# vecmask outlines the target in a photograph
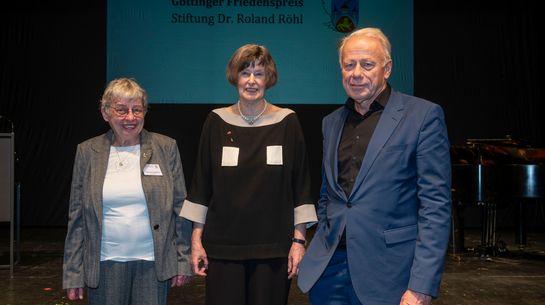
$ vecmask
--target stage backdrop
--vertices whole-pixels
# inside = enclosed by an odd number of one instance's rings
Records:
[[[151,103],[188,103],[221,104],[233,103],[237,95],[225,78],[225,67],[233,52],[239,47],[248,43],[262,44],[269,48],[276,62],[280,80],[275,87],[268,91],[267,98],[277,104],[328,104],[344,102],[345,96],[340,80],[340,72],[336,48],[342,36],[356,28],[371,26],[381,28],[392,42],[394,67],[391,83],[395,89],[408,93],[413,93],[413,0],[407,0],[217,0],[107,0],[107,80],[119,77],[134,77],[148,91]]]

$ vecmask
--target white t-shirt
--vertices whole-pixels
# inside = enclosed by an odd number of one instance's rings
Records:
[[[107,170],[103,188],[103,218],[101,252],[101,261],[110,260],[123,262],[137,260],[154,261],[154,247],[149,215],[141,181],[140,166],[140,145],[117,147],[111,146]]]

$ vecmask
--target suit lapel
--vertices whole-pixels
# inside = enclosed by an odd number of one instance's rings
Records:
[[[103,187],[107,169],[111,143],[112,139],[112,132],[111,130],[103,136],[101,140],[92,147],[94,154],[90,157],[92,158],[91,167],[92,199],[96,214],[98,217],[99,224],[102,224],[102,211],[103,191]]]
[[[161,221],[156,218],[159,213],[155,213],[157,206],[157,201],[153,201],[150,197],[153,193],[152,189],[159,186],[153,183],[154,179],[146,179],[146,176],[144,174],[144,168],[151,158],[153,152],[150,134],[144,129],[143,129],[141,133],[140,140],[141,145],[140,168],[141,181],[147,206],[150,219],[152,223],[157,223]],[[165,169],[161,169],[163,172],[163,176],[165,173]]]
[[[326,148],[328,153],[333,155],[331,156],[333,157],[326,159],[330,162],[326,164],[324,163],[325,168],[324,169],[330,184],[330,188],[335,191],[340,197],[346,200],[346,195],[338,183],[338,148],[341,137],[344,124],[348,113],[344,107],[334,119],[331,127],[327,129],[329,142]]]
[[[141,140],[141,157],[140,161],[141,173],[143,173],[144,166],[147,164],[150,159],[152,155],[152,145],[151,145],[148,132],[146,130],[142,130],[141,135],[140,142]]]
[[[350,196],[351,197],[356,193],[364,180],[381,150],[401,120],[404,114],[404,107],[395,91],[392,90],[391,96],[383,112],[371,139],[364,157],[362,163],[360,170]]]

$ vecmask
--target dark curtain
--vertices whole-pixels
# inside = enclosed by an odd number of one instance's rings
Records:
[[[439,103],[444,107],[452,143],[459,144],[468,138],[503,138],[507,135],[526,141],[538,147],[545,147],[545,137],[543,119],[543,88],[537,79],[542,67],[543,48],[539,45],[543,35],[543,18],[535,2],[527,1],[509,1],[505,3],[484,1],[472,3],[435,1],[430,3],[415,0],[415,94]]]
[[[74,154],[77,143],[108,130],[98,111],[98,101],[105,85],[106,2],[54,0],[46,3],[35,0],[15,4],[10,8],[4,8],[0,14],[1,35],[0,40],[1,61],[0,70],[0,115],[14,122],[17,155],[16,174],[22,190],[21,203],[22,225],[66,225],[69,191]],[[542,49],[539,45],[541,16],[536,3],[520,1],[505,5],[498,3],[490,6],[437,2],[446,7],[415,1],[414,13],[415,49],[415,94],[438,103],[444,107],[452,143],[463,143],[466,138],[499,138],[508,134],[528,141],[539,147],[545,147],[545,137],[541,121],[543,89],[537,81],[538,71],[541,67]],[[152,105],[146,120],[147,129],[168,135],[178,140],[188,186],[192,173],[200,130],[207,113],[218,105]],[[310,154],[313,191],[317,198],[320,181],[321,141],[321,118],[339,105],[286,105],[298,112],[305,134]],[[394,50],[404,46],[393,46]]]

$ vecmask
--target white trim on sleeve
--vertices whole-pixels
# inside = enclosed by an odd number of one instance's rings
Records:
[[[304,204],[299,206],[294,209],[294,223],[295,225],[305,223],[314,223],[318,221],[315,209],[315,205],[313,204]]]
[[[187,219],[198,223],[205,224],[208,207],[205,206],[197,203],[194,203],[188,200],[185,200],[182,207],[180,214],[180,216]]]

